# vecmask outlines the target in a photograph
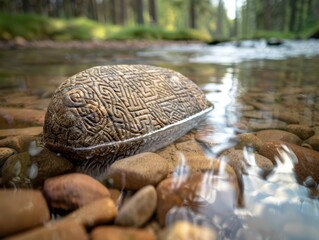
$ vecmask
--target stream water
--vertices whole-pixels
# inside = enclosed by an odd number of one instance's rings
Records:
[[[285,41],[281,46],[269,46],[263,41],[246,41],[239,43],[227,43],[215,46],[196,44],[163,46],[159,47],[154,46],[143,49],[38,49],[0,50],[0,107],[11,108],[45,110],[54,89],[66,78],[82,70],[97,65],[120,64],[149,64],[173,69],[188,77],[201,87],[215,107],[206,120],[199,128],[206,131],[206,138],[215,143],[210,147],[210,154],[216,157],[224,150],[234,146],[236,134],[264,129],[280,129],[285,122],[277,119],[276,114],[284,112],[289,116],[298,115],[299,124],[315,129],[317,136],[319,131],[319,41],[314,40],[306,41]],[[305,184],[298,184],[295,177],[293,166],[295,155],[289,148],[284,148],[280,154],[283,159],[277,161],[277,168],[268,179],[259,176],[252,168],[243,178],[246,208],[232,210],[226,221],[214,220],[208,223],[219,230],[219,239],[318,239],[319,209],[317,182],[311,177],[312,191]],[[2,130],[34,126],[28,121],[11,121],[9,116],[0,115],[0,138]],[[244,151],[248,160],[252,150],[247,147]],[[310,198],[310,191],[314,192]]]

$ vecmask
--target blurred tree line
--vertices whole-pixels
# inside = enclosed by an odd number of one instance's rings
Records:
[[[112,0],[0,0],[0,11],[13,14],[20,13],[31,13],[51,17],[68,19],[78,17],[85,17],[96,21],[103,24],[108,24],[126,26],[132,26],[136,25],[141,26],[158,26],[169,30],[188,29],[196,29],[208,33],[215,39],[228,39],[231,37],[261,37],[266,32],[272,32],[292,34],[297,37],[304,29],[311,28],[318,26],[319,16],[319,0],[232,0],[236,11],[236,15],[235,19],[229,19],[225,8],[225,4],[223,0]]]

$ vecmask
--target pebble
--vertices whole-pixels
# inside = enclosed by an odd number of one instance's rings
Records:
[[[11,136],[26,135],[32,136],[36,136],[40,135],[43,131],[43,127],[41,126],[39,127],[31,127],[23,128],[5,129],[0,129],[0,138]]]
[[[3,182],[6,187],[17,187],[26,188],[35,187],[33,188],[41,187],[46,179],[55,176],[74,171],[74,167],[71,162],[64,158],[57,155],[56,153],[52,152],[45,148],[35,149],[37,153],[39,150],[39,153],[33,156],[27,152],[19,153],[8,158],[3,167],[2,168],[2,174]]]
[[[106,187],[102,184],[93,178],[87,175],[79,173],[72,173],[47,179],[44,184],[43,191],[45,196],[49,203],[52,208],[67,210],[67,211],[76,209],[92,202],[101,198],[110,197],[110,193]]]
[[[303,140],[307,139],[314,135],[315,133],[314,129],[310,127],[305,125],[294,124],[290,124],[286,126],[285,130],[294,134],[298,136]]]
[[[299,114],[297,114],[294,112],[283,112],[282,110],[278,110],[273,112],[272,117],[280,120],[289,124],[299,124]]]
[[[0,147],[8,147],[14,149],[19,153],[28,151],[31,143],[33,141],[36,139],[34,136],[26,135],[19,135],[17,136],[10,136],[0,140]]]
[[[107,172],[107,177],[112,183],[112,187],[119,189],[137,190],[147,185],[153,185],[155,186],[163,179],[168,175],[168,164],[167,160],[154,153],[147,152],[139,154],[119,160],[113,163],[109,168]]]
[[[7,159],[11,156],[17,152],[14,149],[5,147],[0,147],[0,170],[1,168],[4,164]]]
[[[39,126],[43,126],[44,122],[45,112],[45,110],[40,110],[24,108],[4,107],[0,107],[0,116],[10,116],[10,124],[18,122],[19,123],[23,123],[28,125]]]
[[[26,232],[21,233],[21,234],[11,236],[6,240],[46,240],[50,239],[55,240],[53,239],[60,240],[67,240],[71,239],[82,240],[87,240],[88,238],[88,234],[87,234],[85,229],[81,224],[72,222],[65,222],[62,224],[49,224],[42,227],[36,228]]]
[[[302,141],[298,136],[292,133],[286,131],[274,129],[269,129],[271,130],[265,130],[259,131],[256,133],[256,137],[258,137],[262,142],[273,141],[277,141],[277,140],[295,144],[300,145],[301,145]]]
[[[154,212],[156,208],[157,202],[157,195],[154,186],[149,185],[144,187],[137,192],[129,199],[128,199],[120,209],[117,216],[115,220],[115,224],[123,226],[139,227],[143,225],[150,219]]]
[[[60,222],[69,221],[79,223],[82,225],[86,227],[90,227],[94,226],[98,224],[105,224],[110,222],[114,220],[117,214],[117,209],[112,199],[108,197],[107,198],[103,198],[90,203],[74,211],[59,221]]]
[[[236,136],[237,137],[239,141],[236,145],[235,148],[238,149],[242,149],[245,147],[252,148],[256,151],[258,151],[261,145],[262,145],[262,141],[253,133],[243,133]]]
[[[298,182],[302,184],[310,175],[314,179],[316,183],[319,183],[319,152],[311,149],[288,143],[280,141],[269,141],[264,144],[259,151],[259,155],[260,154],[270,159],[275,165],[275,156],[279,157],[284,163],[285,158],[290,156],[293,161],[297,159],[298,163],[295,163],[294,168]],[[285,155],[281,156],[279,154],[278,149],[282,149],[282,145],[286,145],[290,151],[285,151]],[[295,158],[296,155],[296,159]]]
[[[161,226],[166,226],[166,214],[174,207],[179,207],[183,206],[191,209],[197,213],[210,217],[216,214],[222,218],[232,212],[237,204],[239,197],[239,188],[237,179],[224,168],[224,173],[219,172],[218,175],[213,175],[212,172],[200,173],[202,172],[168,178],[162,181],[157,187],[157,194],[158,198],[157,207],[157,216]]]
[[[268,173],[272,171],[274,167],[273,164],[270,159],[267,158],[261,155],[251,152],[243,150],[228,150],[220,157],[224,160],[231,166],[232,166],[236,173],[240,175],[236,177],[240,177],[242,173],[248,171],[248,166],[250,166],[254,168],[258,168],[264,173]]]
[[[207,227],[203,227],[192,224],[186,221],[179,221],[174,224],[174,225],[170,227],[163,238],[163,239],[170,240],[187,240],[191,239],[202,240],[213,240],[217,239],[217,234],[211,229]]]
[[[0,237],[1,237],[21,231],[27,230],[34,227],[41,225],[48,221],[50,217],[49,210],[45,199],[40,191],[34,190],[0,190]]]
[[[317,134],[313,136],[306,140],[305,142],[311,145],[313,149],[319,151],[319,134]]]
[[[135,228],[127,228],[112,226],[100,226],[95,228],[94,228],[92,232],[91,231],[90,239],[93,240],[156,240],[156,237],[150,232],[149,231]]]
[[[288,124],[284,122],[276,119],[257,120],[256,120],[250,119],[248,123],[249,128],[253,131],[258,131],[268,129],[285,129],[285,128],[287,125]]]

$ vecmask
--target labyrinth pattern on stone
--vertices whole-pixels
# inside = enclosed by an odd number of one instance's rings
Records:
[[[118,152],[119,145],[127,149],[121,151],[130,155],[129,150],[133,148],[124,144],[115,144],[132,139],[140,138],[158,131],[210,108],[211,106],[198,86],[181,74],[171,70],[147,65],[115,65],[94,67],[81,72],[69,78],[61,84],[55,92],[49,105],[45,119],[44,132],[44,139],[49,148],[63,152],[72,151],[72,156],[76,153],[75,149],[81,149],[87,152],[102,155],[104,145],[111,147],[109,143],[114,143],[112,152]],[[85,156],[76,156],[80,158],[89,158],[86,153]],[[94,149],[101,146],[101,150]]]

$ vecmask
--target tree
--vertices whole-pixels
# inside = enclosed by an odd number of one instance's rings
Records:
[[[195,4],[195,0],[190,0],[189,3],[189,22],[190,20],[189,24],[190,28],[195,29],[196,27],[196,13]]]
[[[157,17],[156,2],[155,0],[149,0],[149,13],[151,21],[151,24],[156,25],[157,23]]]
[[[136,0],[136,10],[137,22],[139,25],[143,25],[144,23],[144,7],[143,0]]]

